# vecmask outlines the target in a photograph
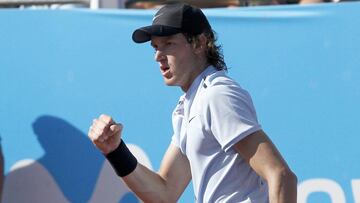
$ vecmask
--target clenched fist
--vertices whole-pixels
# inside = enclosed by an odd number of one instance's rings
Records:
[[[98,149],[105,155],[115,150],[119,145],[121,141],[121,133],[123,126],[120,124],[115,123],[115,122],[110,116],[102,114],[99,118],[93,120],[93,122],[89,129],[88,135],[91,140]]]

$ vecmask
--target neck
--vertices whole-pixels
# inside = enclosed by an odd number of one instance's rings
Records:
[[[210,64],[209,64],[206,62],[198,65],[192,66],[194,67],[193,69],[193,73],[191,74],[192,76],[193,77],[189,78],[189,81],[186,86],[183,86],[181,87],[182,91],[186,93],[189,89],[196,78],[207,68]]]

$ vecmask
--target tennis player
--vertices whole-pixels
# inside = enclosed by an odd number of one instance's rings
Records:
[[[215,34],[203,12],[198,8],[182,3],[173,3],[163,6],[155,15],[151,25],[135,30],[132,37],[136,44],[151,41],[151,45],[155,50],[155,59],[159,65],[159,69],[167,86],[179,86],[184,92],[173,112],[172,118],[174,131],[171,142],[164,156],[160,169],[157,173],[152,171],[140,164],[127,148],[125,142],[121,139],[122,125],[117,123],[109,115],[102,115],[94,121],[89,130],[89,137],[96,146],[106,157],[116,172],[136,195],[145,202],[176,202],[192,179],[195,202],[204,203],[222,202],[231,203],[296,203],[297,179],[277,149],[262,129],[260,125],[249,93],[226,74],[227,69],[220,48],[216,43]]]

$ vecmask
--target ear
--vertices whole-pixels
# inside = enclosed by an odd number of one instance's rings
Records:
[[[199,54],[205,52],[206,48],[207,40],[206,36],[203,33],[199,35],[198,39],[198,43],[195,49],[195,53]]]

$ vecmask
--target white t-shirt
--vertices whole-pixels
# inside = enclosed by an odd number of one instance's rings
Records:
[[[261,129],[261,127],[258,123],[255,110],[250,95],[234,81],[226,75],[224,71],[218,71],[213,67],[210,66],[195,79],[187,93],[180,97],[179,102],[174,111],[172,117],[174,132],[172,139],[172,144],[180,148],[181,152],[186,155],[190,163],[194,191],[196,202],[213,203],[211,202],[242,203],[263,203],[268,202],[268,197],[267,184],[252,169],[241,157],[232,146],[245,137]]]

